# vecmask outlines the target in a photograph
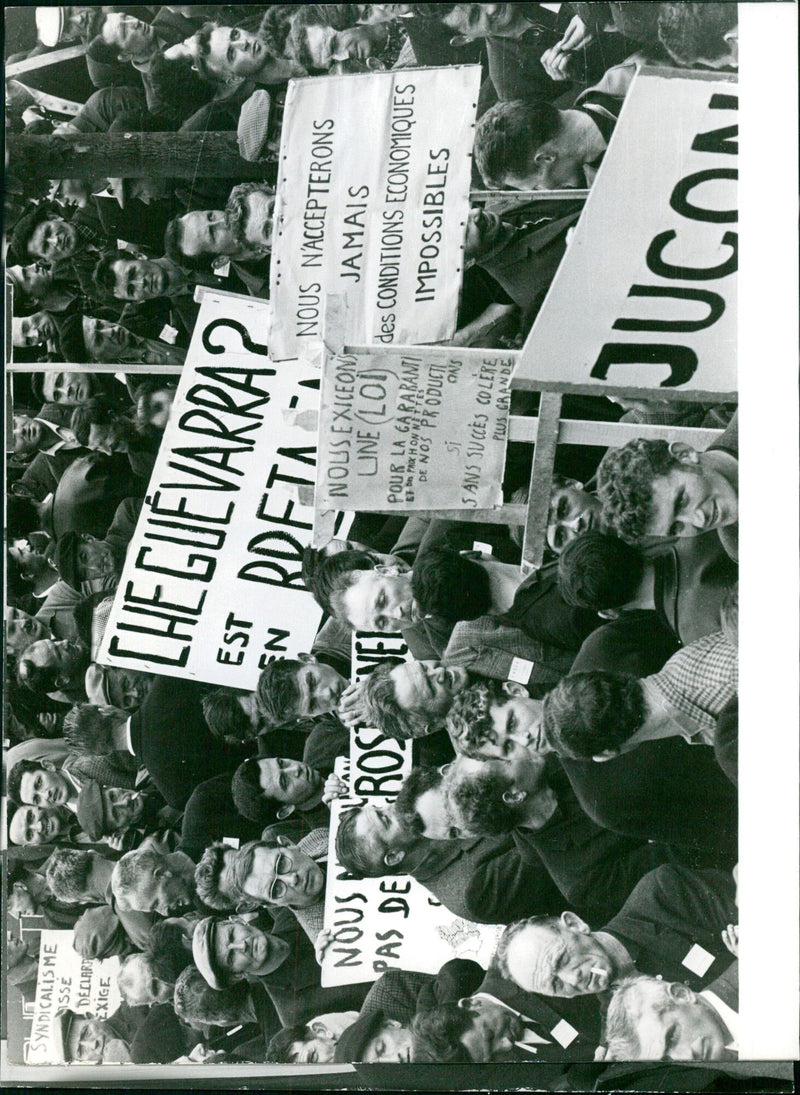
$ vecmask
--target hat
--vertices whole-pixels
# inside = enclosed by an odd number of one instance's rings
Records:
[[[65,7],[35,7],[35,19],[38,39],[45,47],[54,47],[59,43],[65,24]]]
[[[81,541],[80,534],[73,529],[63,534],[58,540],[56,548],[54,561],[60,577],[76,591],[80,591],[81,582],[78,576],[77,559],[78,548]]]
[[[45,204],[41,204],[32,210],[20,217],[11,231],[6,253],[6,266],[23,265],[32,261],[28,251],[28,243],[36,227],[44,220],[53,215],[52,207]]]
[[[84,685],[89,704],[100,706],[113,706],[107,687],[105,667],[95,663],[91,663],[86,671]]]
[[[343,1031],[336,1045],[333,1059],[335,1063],[350,1063],[360,1061],[367,1045],[385,1022],[386,1018],[383,1011],[379,1010],[361,1017]]]
[[[104,834],[105,828],[105,812],[101,785],[97,780],[89,779],[84,784],[79,793],[77,801],[77,817],[81,830],[87,834],[94,841],[100,841]]]
[[[51,1047],[55,1058],[51,1063],[63,1064],[67,1063],[72,1059],[68,1056],[69,1034],[74,1020],[82,1017],[70,1009],[61,1009],[56,1012],[51,1019],[50,1036]]]
[[[57,327],[59,348],[64,361],[71,363],[88,364],[90,359],[83,332],[83,312],[71,312],[67,314],[55,314],[54,319]]]
[[[221,990],[227,987],[227,982],[222,979],[216,967],[216,961],[214,949],[217,920],[213,917],[206,917],[196,924],[192,938],[192,953],[194,962],[197,967],[210,987],[217,990]]]
[[[73,949],[85,959],[103,959],[116,955],[123,955],[129,948],[129,940],[117,915],[110,906],[105,905],[87,909],[75,923],[73,935]]]
[[[266,155],[266,147],[268,142],[271,98],[267,91],[259,88],[241,106],[237,128],[237,138],[240,157],[250,162],[256,162]]]

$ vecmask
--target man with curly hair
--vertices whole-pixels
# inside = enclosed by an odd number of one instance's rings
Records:
[[[722,436],[705,451],[699,452],[686,443],[636,439],[618,449],[609,449],[598,468],[598,493],[602,506],[602,522],[607,529],[628,542],[638,543],[650,538],[690,537],[716,529],[729,557],[738,559],[738,417],[736,413]]]
[[[549,748],[541,729],[542,701],[531,698],[523,685],[513,681],[484,680],[476,683],[456,696],[446,718],[445,726],[457,752],[474,758],[487,759],[509,759],[522,751],[548,752]]]
[[[346,721],[374,726],[398,741],[426,736],[440,728],[455,695],[468,686],[473,677],[462,667],[444,665],[435,660],[403,660],[392,658],[383,661],[371,672],[349,688],[342,699],[342,717]]]

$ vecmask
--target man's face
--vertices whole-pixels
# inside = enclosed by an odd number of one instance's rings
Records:
[[[322,790],[322,778],[318,771],[301,762],[285,758],[263,758],[258,761],[260,775],[259,780],[261,788],[267,797],[282,803],[300,805],[315,797]]]
[[[239,28],[217,27],[211,33],[209,41],[209,51],[205,58],[208,67],[215,73],[222,77],[247,77],[257,73],[268,58],[268,52],[263,42],[255,35]]]
[[[545,743],[541,726],[542,702],[527,696],[507,696],[502,703],[494,700],[490,703],[489,711],[492,727],[492,739],[487,738],[481,747],[480,754],[487,759],[498,759],[511,760],[522,759],[531,751],[541,750]]]
[[[46,808],[34,806],[20,806],[13,815],[9,828],[9,837],[12,843],[19,845],[34,845],[54,843],[67,831],[74,816],[69,811],[61,807]]]
[[[267,974],[279,966],[286,956],[289,948],[287,943],[262,931],[252,924],[230,919],[218,924],[214,933],[214,948],[216,964],[220,970],[225,970],[235,980],[246,974],[258,976]]]
[[[164,916],[172,915],[191,903],[193,892],[193,871],[189,869],[183,870],[180,865],[171,865],[165,856],[156,855],[157,863],[155,867],[148,870],[137,886],[135,896],[136,911],[149,912],[157,912]]]
[[[38,618],[12,606],[8,606],[5,610],[5,625],[7,650],[15,654],[20,652],[33,643],[50,636],[49,628]]]
[[[243,227],[244,237],[249,245],[257,249],[272,248],[273,217],[275,198],[273,194],[260,190],[252,190],[244,196],[244,223]]]
[[[26,415],[13,415],[13,450],[15,454],[22,454],[36,451],[40,442],[43,428],[39,421]]]
[[[506,173],[500,180],[504,188],[523,190],[540,190],[577,188],[586,186],[586,180],[583,168],[584,160],[582,156],[570,152],[565,144],[558,141],[558,136],[555,136],[532,153],[525,170],[520,174]]]
[[[375,861],[382,860],[387,851],[401,848],[408,840],[408,835],[396,813],[393,804],[386,806],[377,806],[369,804],[361,808],[355,823],[354,832],[356,843],[367,849],[368,859]]]
[[[225,212],[221,210],[206,210],[187,213],[180,218],[182,227],[180,249],[185,257],[194,257],[205,254],[214,255],[234,254],[237,248],[233,232],[229,228]]]
[[[35,900],[23,882],[14,882],[12,891],[8,899],[8,911],[9,915],[19,918],[19,917],[36,915],[38,906]]]
[[[145,799],[141,792],[126,789],[109,787],[102,790],[104,813],[107,823],[107,828],[119,831],[135,825],[140,821],[144,811]]]
[[[395,698],[400,708],[409,712],[421,712],[432,717],[442,716],[449,710],[454,696],[466,687],[468,679],[467,671],[461,667],[451,666],[444,666],[435,661],[409,661],[393,668],[389,674],[394,683]]]
[[[59,217],[52,217],[38,224],[34,230],[28,242],[28,252],[35,259],[39,259],[49,264],[71,256],[77,248],[78,242],[77,232],[73,225]]]
[[[49,313],[45,311],[39,311],[29,316],[23,317],[12,317],[12,337],[13,345],[19,347],[29,347],[39,345],[57,338],[57,332],[55,324]]]
[[[328,70],[336,62],[353,62],[359,67],[364,67],[369,58],[375,56],[387,42],[387,28],[382,22],[370,24],[361,24],[339,31],[330,26],[313,25],[305,27],[305,43],[312,69]]]
[[[67,682],[71,682],[77,679],[86,668],[87,650],[83,643],[77,640],[59,640],[43,639],[31,645],[26,652],[25,657],[41,668],[53,668],[57,670],[60,678]]]
[[[258,901],[284,906],[302,908],[315,904],[322,899],[324,884],[324,875],[317,863],[295,846],[268,847],[258,844],[254,849],[251,869],[244,883],[244,893]]]
[[[527,925],[512,938],[507,951],[507,961],[511,978],[523,989],[550,996],[569,997],[602,992],[608,988],[615,976],[613,962],[592,933],[571,930],[560,924],[556,928],[539,925]]]
[[[479,207],[475,207],[470,210],[468,218],[465,245],[465,259],[478,260],[495,246],[503,237],[505,230],[504,222],[498,214],[486,211]]]
[[[299,717],[319,715],[336,710],[342,691],[347,687],[347,681],[332,667],[324,663],[306,662],[297,670],[296,677],[300,697],[294,714]]]
[[[134,954],[127,958],[124,963],[125,977],[125,1000],[131,1006],[147,1006],[154,1003],[165,1003],[172,1002],[175,987],[154,977],[144,954]]]
[[[514,3],[460,3],[440,21],[455,33],[471,39],[481,38],[486,36],[515,37],[524,32],[530,26],[519,11],[519,5]]]
[[[83,334],[89,356],[93,361],[100,362],[114,363],[118,362],[120,353],[130,347],[132,341],[130,332],[125,328],[117,324],[89,316],[84,316],[82,322]]]
[[[116,564],[110,547],[105,541],[99,540],[89,534],[82,534],[76,553],[77,575],[80,582],[89,581],[115,574]]]
[[[120,1039],[114,1038],[101,1020],[76,1018],[70,1026],[66,1057],[68,1061],[80,1063],[125,1063],[131,1060],[129,1049],[126,1043]]]
[[[342,598],[347,621],[358,631],[394,633],[420,619],[420,612],[411,592],[411,572],[385,573],[378,569],[355,571],[355,579],[345,592]]]
[[[106,688],[111,705],[125,711],[135,711],[142,705],[153,684],[153,676],[143,672],[115,667],[106,667],[104,673]]]
[[[730,1038],[717,1015],[704,1001],[685,986],[654,981],[641,982],[634,990],[639,1011],[636,1029],[640,1043],[640,1059],[685,1061],[696,1060],[720,1060],[731,1056],[725,1047]]]
[[[166,270],[157,261],[148,259],[120,259],[113,262],[111,266],[115,278],[114,295],[117,299],[131,301],[142,301],[157,298],[166,294],[169,287],[169,278]]]
[[[90,375],[78,372],[60,372],[58,373],[45,373],[43,380],[43,393],[45,402],[71,406],[87,403],[94,393]]]
[[[554,490],[551,495],[546,537],[548,546],[555,554],[560,554],[571,541],[583,533],[599,525],[601,506],[599,500],[593,495],[581,489],[579,485],[570,483]]]
[[[481,996],[476,996],[460,1002],[473,1016],[472,1026],[461,1037],[460,1041],[475,1062],[491,1062],[497,1053],[512,1049],[513,1043],[521,1038],[522,1028],[521,1020],[511,1012],[496,1002]]]
[[[176,392],[172,389],[164,389],[150,393],[148,399],[148,406],[147,419],[149,424],[157,429],[164,430],[169,419]]]
[[[292,1043],[289,1050],[288,1059],[289,1063],[299,1063],[303,1064],[314,1063],[325,1064],[333,1061],[336,1045],[336,1040],[329,1036],[317,1035],[305,1041]]]
[[[20,265],[9,267],[7,272],[13,279],[15,288],[19,290],[24,295],[35,299],[44,294],[52,283],[52,273],[48,267],[40,263],[33,263],[24,266]]]
[[[420,835],[432,840],[447,840],[452,838],[452,824],[447,806],[446,790],[443,780],[439,784],[424,791],[416,800],[413,808],[423,824],[423,829]]]
[[[364,1063],[408,1063],[412,1060],[413,1038],[410,1031],[396,1020],[386,1020],[365,1047],[361,1058]]]
[[[107,14],[100,34],[104,41],[118,50],[120,54],[126,55],[136,59],[148,56],[154,51],[156,44],[156,35],[153,27],[139,19],[127,14],[118,12]]]
[[[75,790],[62,772],[45,769],[41,769],[23,773],[20,784],[20,799],[22,803],[31,805],[47,807],[65,805]]]
[[[645,532],[650,537],[691,537],[735,523],[738,519],[738,493],[732,484],[716,470],[697,464],[685,464],[654,480],[651,493],[653,514]]]

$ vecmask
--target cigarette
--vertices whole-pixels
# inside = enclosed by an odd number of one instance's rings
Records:
[[[226,1036],[231,1036],[241,1030],[243,1025],[241,1024],[232,1028],[226,1032]]]
[[[605,975],[605,970],[601,968],[595,967],[591,967],[591,973],[599,975]]]

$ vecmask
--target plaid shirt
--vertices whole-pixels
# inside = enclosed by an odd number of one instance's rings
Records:
[[[663,703],[670,708],[676,720],[685,730],[685,736],[697,743],[713,744],[717,718],[725,706],[738,692],[738,649],[719,631],[694,641],[673,655],[660,672],[644,679],[646,687],[656,692]]]

